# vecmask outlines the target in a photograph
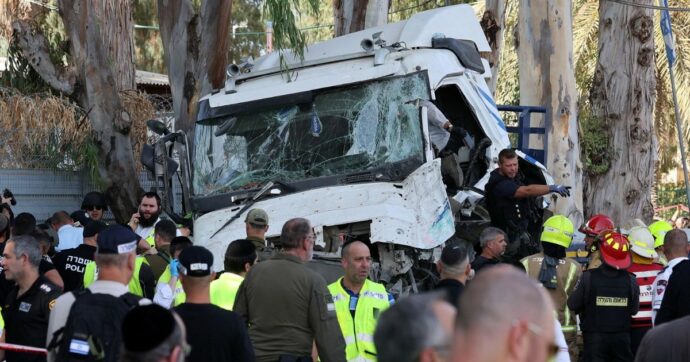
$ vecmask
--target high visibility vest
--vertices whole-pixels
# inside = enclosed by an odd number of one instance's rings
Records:
[[[379,314],[390,306],[386,288],[381,284],[366,280],[359,294],[354,319],[350,311],[351,296],[342,287],[341,278],[328,286],[334,302],[338,321],[346,344],[346,361],[376,361],[376,350],[373,339],[376,324]]]
[[[568,258],[564,259],[559,259],[559,263],[556,270],[557,284],[557,289],[545,289],[551,297],[556,307],[558,321],[561,323],[561,328],[564,333],[577,331],[577,327],[575,315],[567,306],[567,299],[573,291],[578,280],[582,273],[580,264],[571,259]],[[543,252],[526,257],[520,261],[525,267],[527,274],[534,279],[538,279],[544,256]]]
[[[135,260],[135,267],[133,275],[128,284],[129,292],[138,296],[143,297],[143,290],[141,284],[139,280],[139,276],[142,264],[145,263],[148,265],[148,263],[145,258],[141,256],[137,256]],[[95,261],[90,261],[85,268],[83,279],[84,283],[84,288],[88,288],[98,277],[98,270]]]
[[[186,301],[186,295],[183,289],[181,282],[178,277],[173,293],[174,295],[173,306],[178,306]],[[158,283],[168,284],[172,276],[170,272],[170,268],[168,266],[164,272],[159,279]]]
[[[244,278],[234,273],[227,272],[222,274],[221,274],[219,278],[211,283],[210,288],[210,299],[211,303],[227,310],[232,310],[234,304],[237,291]]]

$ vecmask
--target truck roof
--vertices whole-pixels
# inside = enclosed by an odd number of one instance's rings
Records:
[[[444,7],[418,13],[407,20],[367,29],[308,46],[304,52],[304,61],[302,61],[290,50],[284,52],[285,59],[289,67],[299,66],[303,63],[318,63],[321,58],[325,61],[358,54],[365,55],[366,53],[360,45],[361,41],[366,38],[371,39],[373,34],[381,32],[380,38],[386,41],[387,46],[399,42],[408,48],[430,48],[432,37],[436,34],[443,34],[447,38],[467,40],[473,41],[480,52],[490,52],[491,50],[481,27],[471,6],[465,4]],[[280,65],[279,52],[273,52],[257,59],[252,69],[252,73],[269,71],[274,69],[278,72]]]

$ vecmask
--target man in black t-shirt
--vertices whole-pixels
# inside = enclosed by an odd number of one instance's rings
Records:
[[[174,308],[185,324],[187,333],[187,340],[192,349],[187,361],[201,361],[205,362],[224,361],[255,361],[255,357],[246,327],[240,317],[235,313],[210,304],[210,284],[215,278],[215,273],[211,271],[213,263],[213,256],[209,250],[199,246],[192,246],[183,250],[179,256],[179,271],[181,283],[186,294],[186,302]]]
[[[532,215],[529,205],[529,199],[555,192],[563,197],[570,196],[568,188],[561,185],[547,185],[539,184],[523,185],[518,178],[518,155],[513,149],[504,149],[499,154],[498,168],[491,172],[489,180],[485,187],[486,206],[491,218],[491,225],[501,229],[508,234],[508,244],[504,257],[513,261],[518,261],[523,257],[533,254],[534,250],[528,250],[531,238],[528,229]],[[538,241],[531,243],[538,247]]]
[[[76,248],[64,250],[55,255],[53,262],[64,282],[64,291],[67,292],[77,289],[83,286],[84,274],[86,264],[94,260],[94,256],[97,249],[96,239],[99,232],[107,227],[102,221],[91,221],[84,229],[83,234],[84,242]]]
[[[5,322],[6,334],[6,342],[11,343],[42,348],[45,343],[50,313],[55,303],[55,299],[61,294],[61,289],[56,286],[39,274],[38,268],[41,260],[41,252],[37,240],[28,234],[20,236],[13,236],[6,244],[3,253],[2,265],[7,279],[16,283],[10,291],[6,301],[2,305],[2,316]],[[46,357],[41,355],[13,352],[7,351],[4,356],[7,361],[18,362],[26,361],[31,362],[46,361]]]
[[[480,245],[482,250],[480,255],[475,258],[471,265],[472,269],[477,273],[485,267],[497,264],[501,261],[500,259],[505,252],[507,244],[507,237],[505,232],[500,229],[493,227],[486,227],[480,235]]]

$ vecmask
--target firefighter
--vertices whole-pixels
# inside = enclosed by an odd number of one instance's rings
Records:
[[[575,261],[566,257],[566,249],[571,245],[574,229],[573,223],[566,217],[562,215],[554,215],[544,222],[541,238],[543,252],[529,256],[521,260],[529,276],[540,281],[552,299],[558,313],[558,318],[567,343],[571,361],[577,361],[578,352],[577,343],[577,326],[575,316],[567,306],[567,301],[582,273],[581,265]]]
[[[654,247],[658,255],[656,261],[664,266],[668,265],[668,262],[663,249],[664,241],[665,234],[674,228],[669,222],[663,220],[659,220],[649,225],[648,229],[653,236],[655,240]]]
[[[652,327],[652,302],[653,292],[652,285],[657,275],[663,266],[653,261],[657,258],[657,254],[654,248],[655,239],[647,228],[638,226],[631,229],[628,238],[631,246],[632,256],[632,265],[628,271],[635,275],[639,288],[640,307],[638,313],[632,317],[631,334],[631,345],[632,353],[636,354],[637,348],[646,332]]]
[[[605,231],[614,229],[614,223],[608,216],[601,214],[596,214],[589,219],[586,223],[579,228],[579,231],[585,234],[585,249],[588,253],[587,257],[588,261],[584,268],[589,269],[598,268],[601,264],[600,254],[598,250],[598,246],[595,242],[597,236]]]
[[[634,276],[626,271],[632,263],[628,239],[622,234],[610,231],[604,231],[597,239],[602,262],[602,267],[586,270],[582,275],[573,292],[568,299],[568,307],[580,316],[580,325],[584,339],[584,361],[632,361],[633,357],[630,344],[630,335],[631,317],[637,313],[639,308],[639,287]]]

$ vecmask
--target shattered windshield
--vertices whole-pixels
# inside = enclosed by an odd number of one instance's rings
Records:
[[[415,158],[423,160],[423,141],[419,108],[405,102],[418,98],[429,99],[429,90],[425,72],[402,77],[392,78],[316,92],[312,102],[264,109],[223,118],[211,125],[197,125],[193,184],[195,195],[205,196],[258,187],[270,180],[290,182],[316,177],[349,174],[382,166],[389,163]]]

